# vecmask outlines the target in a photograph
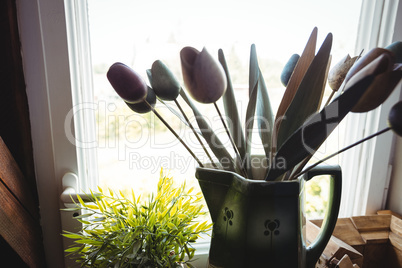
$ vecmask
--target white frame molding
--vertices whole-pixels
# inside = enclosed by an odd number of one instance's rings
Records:
[[[76,148],[66,138],[64,131],[64,120],[72,105],[70,74],[64,4],[64,0],[16,0],[17,6],[26,88],[29,106],[35,167],[39,199],[42,230],[47,263],[47,267],[65,267],[61,233],[62,227],[60,215],[60,209],[62,205],[60,198],[62,187],[61,179],[66,172],[78,173]]]

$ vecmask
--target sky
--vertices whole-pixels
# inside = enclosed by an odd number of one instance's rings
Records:
[[[244,58],[248,58],[250,45],[255,43],[260,55],[282,60],[287,60],[291,54],[296,53],[300,54],[313,28],[318,27],[318,43],[319,45],[328,33],[332,32],[334,36],[334,46],[333,50],[340,54],[339,59],[348,53],[354,53],[354,43],[356,36],[361,0],[304,0],[249,0],[245,1],[231,0],[206,0],[202,1],[184,0],[89,0],[90,28],[93,63],[99,63],[103,62],[110,64],[116,61],[123,61],[134,65],[141,55],[149,54],[150,57],[159,58],[165,53],[176,53],[178,58],[178,49],[170,45],[173,40],[181,47],[189,45],[201,50],[204,46],[214,53],[218,48],[229,49],[235,44],[240,53]]]

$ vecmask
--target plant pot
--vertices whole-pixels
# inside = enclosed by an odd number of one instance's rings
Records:
[[[339,166],[324,167],[320,166],[311,170],[295,181],[275,182],[270,182],[259,180],[250,180],[232,172],[207,168],[197,168],[196,175],[207,204],[214,225],[213,228],[209,258],[210,267],[223,267],[230,268],[245,267],[287,267],[291,268],[300,267],[314,267],[330,238],[337,220],[341,195],[341,171]],[[304,183],[317,175],[330,175],[330,193],[327,213],[325,217],[325,223],[318,238],[311,245],[307,246],[305,231],[306,222],[304,208],[305,195],[304,190]]]

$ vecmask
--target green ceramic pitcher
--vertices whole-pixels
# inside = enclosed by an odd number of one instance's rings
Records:
[[[337,220],[341,196],[341,171],[339,166],[317,166],[295,181],[271,182],[259,180],[250,180],[232,172],[207,168],[197,168],[196,175],[207,204],[213,223],[213,228],[209,258],[210,267],[240,268],[259,267],[265,267],[310,268],[314,266],[325,248],[331,236]],[[330,175],[330,192],[327,211],[321,231],[316,240],[310,245],[306,246],[306,221],[304,209],[305,193],[304,189],[305,182],[319,175]]]

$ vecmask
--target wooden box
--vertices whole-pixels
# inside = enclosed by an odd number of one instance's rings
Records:
[[[377,215],[362,216],[338,219],[333,235],[316,266],[317,267],[359,267],[370,268],[385,267],[389,268],[398,267],[402,267],[402,217],[390,211],[379,211]],[[307,240],[312,241],[316,237],[323,220],[312,220],[308,223],[307,232]],[[347,255],[351,261],[350,265],[343,266],[342,263],[346,263],[350,261],[343,262],[339,264],[340,260]]]

